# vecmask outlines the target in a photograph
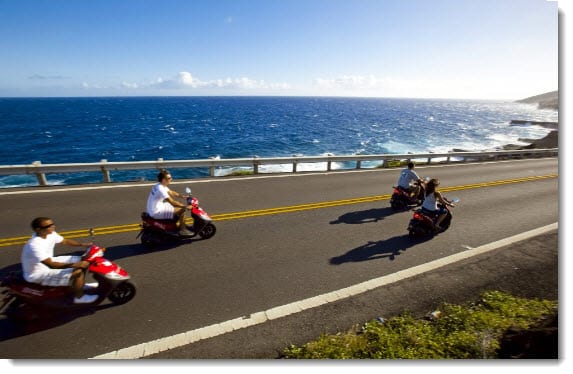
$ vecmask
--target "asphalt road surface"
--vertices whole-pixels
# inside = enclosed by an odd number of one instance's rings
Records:
[[[140,212],[144,209],[151,183],[92,185],[89,189],[71,186],[10,190],[0,190],[0,204],[3,208],[0,227],[0,274],[18,268],[21,249],[30,233],[29,224],[35,216],[49,216],[55,220],[59,234],[88,241],[87,228],[94,227],[96,244],[107,247],[106,257],[122,265],[130,274],[139,291],[133,300],[122,306],[101,305],[90,313],[66,315],[54,320],[20,326],[0,316],[0,358],[93,358],[147,344],[201,328],[251,316],[264,311],[333,292],[462,253],[528,231],[559,222],[558,163],[557,158],[488,163],[416,167],[420,176],[439,177],[444,196],[459,198],[451,229],[428,240],[411,240],[406,229],[412,212],[393,212],[388,201],[400,170],[389,169],[176,181],[170,187],[181,192],[189,185],[205,210],[214,218],[218,233],[211,239],[145,249],[136,238]],[[460,302],[473,299],[484,289],[500,289],[529,297],[558,298],[558,238],[556,228],[535,237],[365,292],[263,323],[159,352],[137,350],[136,358],[276,358],[288,344],[301,344],[323,333],[344,330],[378,316],[388,317],[407,309],[423,314],[443,301]],[[57,247],[56,254],[72,253],[74,248]]]

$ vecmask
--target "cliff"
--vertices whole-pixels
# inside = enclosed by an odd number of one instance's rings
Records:
[[[521,103],[534,104],[538,104],[538,109],[548,109],[559,110],[559,92],[557,91],[550,92],[519,100],[517,102]]]

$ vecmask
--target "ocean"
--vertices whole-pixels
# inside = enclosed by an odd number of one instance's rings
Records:
[[[105,159],[110,162],[135,161],[220,158],[305,156],[445,152],[455,149],[474,150],[488,150],[508,144],[528,144],[520,140],[543,138],[550,130],[534,125],[510,125],[511,120],[558,122],[558,111],[537,109],[535,105],[511,102],[489,101],[322,97],[102,97],[98,98],[0,98],[0,125],[3,135],[0,141],[0,165],[22,165],[40,161],[44,164],[61,163],[92,163]],[[66,185],[102,182],[102,174],[80,173],[48,175],[48,183]],[[0,176],[0,187],[32,186],[38,184],[34,175]],[[155,180],[156,171],[112,172],[112,181]],[[207,170],[171,170],[175,178],[193,178],[206,176]],[[224,168],[217,171],[217,175],[227,175],[234,169]],[[267,171],[282,171],[278,166]]]

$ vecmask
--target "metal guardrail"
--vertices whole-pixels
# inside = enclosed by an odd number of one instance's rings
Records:
[[[254,175],[259,174],[259,166],[264,165],[292,164],[292,172],[296,173],[298,164],[309,163],[327,163],[326,171],[332,171],[332,162],[356,162],[356,169],[362,169],[362,162],[375,161],[381,161],[380,167],[392,167],[401,166],[405,161],[425,159],[427,164],[431,164],[433,159],[440,163],[476,161],[493,161],[501,159],[547,157],[558,157],[558,148],[546,149],[509,150],[480,152],[461,152],[410,154],[380,154],[376,155],[324,156],[262,157],[223,159],[212,158],[204,160],[169,160],[159,159],[155,161],[111,162],[104,160],[94,163],[43,164],[38,160],[28,165],[0,165],[0,175],[35,175],[40,186],[49,185],[45,174],[56,173],[102,172],[103,176],[103,182],[111,183],[110,171],[134,170],[193,168],[209,168],[211,176],[215,176],[215,168],[220,167],[252,167]],[[452,158],[459,159],[452,162]]]

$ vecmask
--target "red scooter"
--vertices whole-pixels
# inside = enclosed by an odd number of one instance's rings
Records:
[[[438,203],[439,207],[445,208],[446,212],[446,216],[440,225],[442,230],[438,232],[436,230],[436,219],[431,217],[424,213],[423,209],[414,210],[413,216],[409,223],[408,227],[409,237],[418,237],[434,235],[440,232],[444,232],[450,227],[452,219],[453,218],[449,207]],[[452,204],[456,204],[461,200],[457,198],[453,198],[451,202]]]
[[[126,270],[103,257],[105,249],[93,245],[88,247],[81,259],[90,263],[86,275],[90,273],[98,283],[96,288],[84,290],[85,294],[95,294],[99,296],[94,302],[87,304],[75,304],[73,300],[74,296],[72,287],[62,286],[45,286],[25,281],[22,271],[13,272],[1,281],[0,285],[6,289],[1,292],[5,295],[0,307],[0,311],[10,319],[22,322],[55,315],[64,310],[69,311],[83,309],[96,306],[103,302],[106,298],[116,305],[124,304],[133,299],[136,293],[136,288],[130,281],[130,277]]]
[[[178,219],[154,219],[145,212],[141,214],[142,221],[141,226],[142,228],[137,237],[140,238],[142,244],[149,246],[157,245],[169,239],[186,240],[199,236],[203,239],[208,239],[215,235],[216,229],[212,219],[199,205],[199,200],[191,195],[191,191],[189,187],[186,188],[187,198],[187,205],[191,205],[190,211],[193,222],[192,226],[187,225],[187,229],[191,232],[191,235],[180,235],[178,228]]]
[[[405,210],[413,206],[417,206],[421,205],[424,199],[425,193],[425,184],[430,180],[427,176],[423,182],[417,181],[415,183],[411,183],[411,186],[420,186],[419,192],[417,196],[410,196],[410,193],[399,186],[393,186],[393,193],[390,200],[390,204],[393,210]]]

